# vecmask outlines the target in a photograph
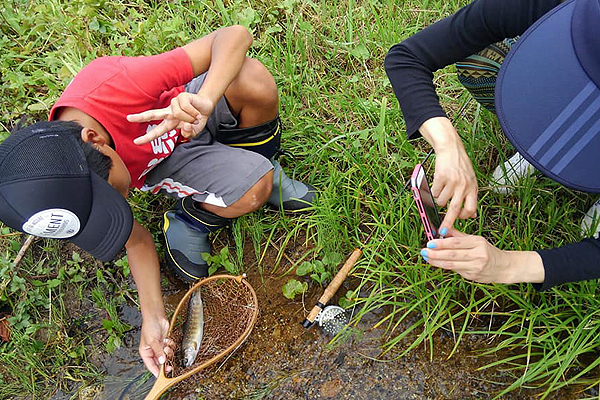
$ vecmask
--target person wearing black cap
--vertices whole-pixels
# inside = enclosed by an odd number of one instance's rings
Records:
[[[403,112],[410,139],[421,134],[432,146],[437,154],[432,192],[442,206],[449,205],[439,233],[449,237],[428,242],[421,254],[431,265],[455,271],[466,278],[482,282],[514,283],[531,281],[540,291],[562,283],[600,277],[600,240],[597,235],[559,248],[533,251],[511,251],[498,249],[481,236],[467,235],[452,228],[455,218],[467,218],[476,216],[478,184],[470,161],[459,136],[441,107],[432,82],[433,72],[477,53],[461,66],[472,69],[473,74],[463,74],[462,80],[487,109],[493,103],[503,131],[524,161],[558,182],[571,188],[590,193],[600,193],[600,180],[597,175],[597,158],[600,153],[600,38],[596,31],[600,20],[600,0],[475,0],[455,14],[432,25],[391,48],[386,57],[385,68]],[[596,204],[583,223],[591,225],[593,210],[600,207]],[[499,67],[498,77],[486,76],[487,72]],[[484,93],[489,87],[496,88],[493,95]],[[483,57],[486,46],[491,57]],[[532,169],[525,166],[521,172],[528,172]]]
[[[82,126],[74,122],[54,121],[40,122],[15,132],[0,144],[0,220],[10,227],[36,236],[55,239],[67,239],[102,261],[111,261],[125,245],[130,263],[131,271],[137,286],[143,319],[140,350],[144,363],[153,374],[158,374],[158,365],[164,363],[165,357],[171,355],[174,344],[166,335],[169,326],[162,301],[158,261],[152,237],[148,231],[135,222],[130,208],[125,199],[129,181],[127,169],[112,149],[83,142],[81,138]]]
[[[12,228],[38,236],[69,240],[103,261],[111,261],[125,245],[131,270],[138,289],[143,319],[139,352],[147,368],[156,376],[166,356],[172,355],[173,342],[165,337],[169,326],[162,301],[158,258],[151,234],[134,219],[125,199],[131,187],[172,196],[178,199],[176,207],[164,215],[166,262],[182,280],[191,281],[207,276],[208,268],[200,253],[210,252],[208,233],[227,224],[231,219],[255,210],[266,203],[285,210],[300,210],[313,202],[316,191],[311,186],[288,178],[277,161],[281,132],[278,114],[278,95],[273,77],[259,61],[245,57],[253,38],[243,26],[232,26],[220,29],[177,49],[153,56],[139,57],[103,57],[91,62],[76,75],[51,110],[48,122],[40,122],[11,134],[0,146],[0,220]]]

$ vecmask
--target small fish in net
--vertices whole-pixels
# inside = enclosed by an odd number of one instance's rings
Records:
[[[246,289],[245,285],[241,285],[233,279],[223,279],[219,280],[212,280],[198,288],[203,306],[203,339],[194,362],[190,367],[182,367],[185,354],[177,352],[173,361],[173,370],[170,375],[175,376],[185,372],[189,369],[201,364],[220,354],[234,344],[247,328],[256,316],[257,311],[257,305],[251,293]],[[187,315],[187,302],[179,311],[173,325],[173,331],[170,337],[177,343],[182,343],[183,335],[183,328]]]
[[[181,349],[183,353],[183,366],[188,367],[192,366],[197,356],[202,342],[204,326],[204,319],[203,304],[201,294],[201,290],[200,289],[193,292],[189,299],[187,313],[187,317],[183,327],[183,336],[181,344]]]

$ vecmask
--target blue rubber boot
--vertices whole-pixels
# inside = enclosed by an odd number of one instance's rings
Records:
[[[208,235],[212,232],[229,224],[230,220],[216,215],[197,207],[195,201],[189,196],[178,201],[176,207],[164,214],[163,232],[165,237],[165,258],[167,264],[179,278],[187,282],[193,282],[204,277],[208,276],[208,266],[202,257],[202,253],[211,253],[211,247]]]

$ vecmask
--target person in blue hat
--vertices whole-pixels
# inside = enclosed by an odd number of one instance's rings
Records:
[[[600,150],[600,38],[596,31],[600,21],[600,0],[476,0],[449,17],[441,20],[391,48],[385,59],[385,68],[403,112],[409,138],[423,136],[437,153],[432,192],[439,205],[448,207],[440,232],[445,238],[430,241],[420,254],[433,266],[455,271],[464,277],[475,281],[504,283],[531,282],[541,291],[562,283],[600,277],[600,244],[597,214],[600,217],[600,202],[594,203],[581,225],[591,237],[558,248],[529,251],[500,250],[481,236],[464,234],[453,228],[454,220],[476,217],[478,185],[471,162],[457,132],[441,107],[432,80],[434,71],[456,62],[460,80],[483,106],[496,113],[503,131],[518,153],[493,173],[499,193],[508,191],[518,177],[537,170],[567,187],[590,193],[600,193],[597,160]]]

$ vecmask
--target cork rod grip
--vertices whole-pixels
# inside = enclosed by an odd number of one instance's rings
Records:
[[[312,324],[322,307],[319,304],[325,305],[337,291],[346,277],[361,255],[363,250],[356,248],[335,276],[331,283],[326,288],[323,294],[320,298],[317,305],[315,305],[306,319]]]

